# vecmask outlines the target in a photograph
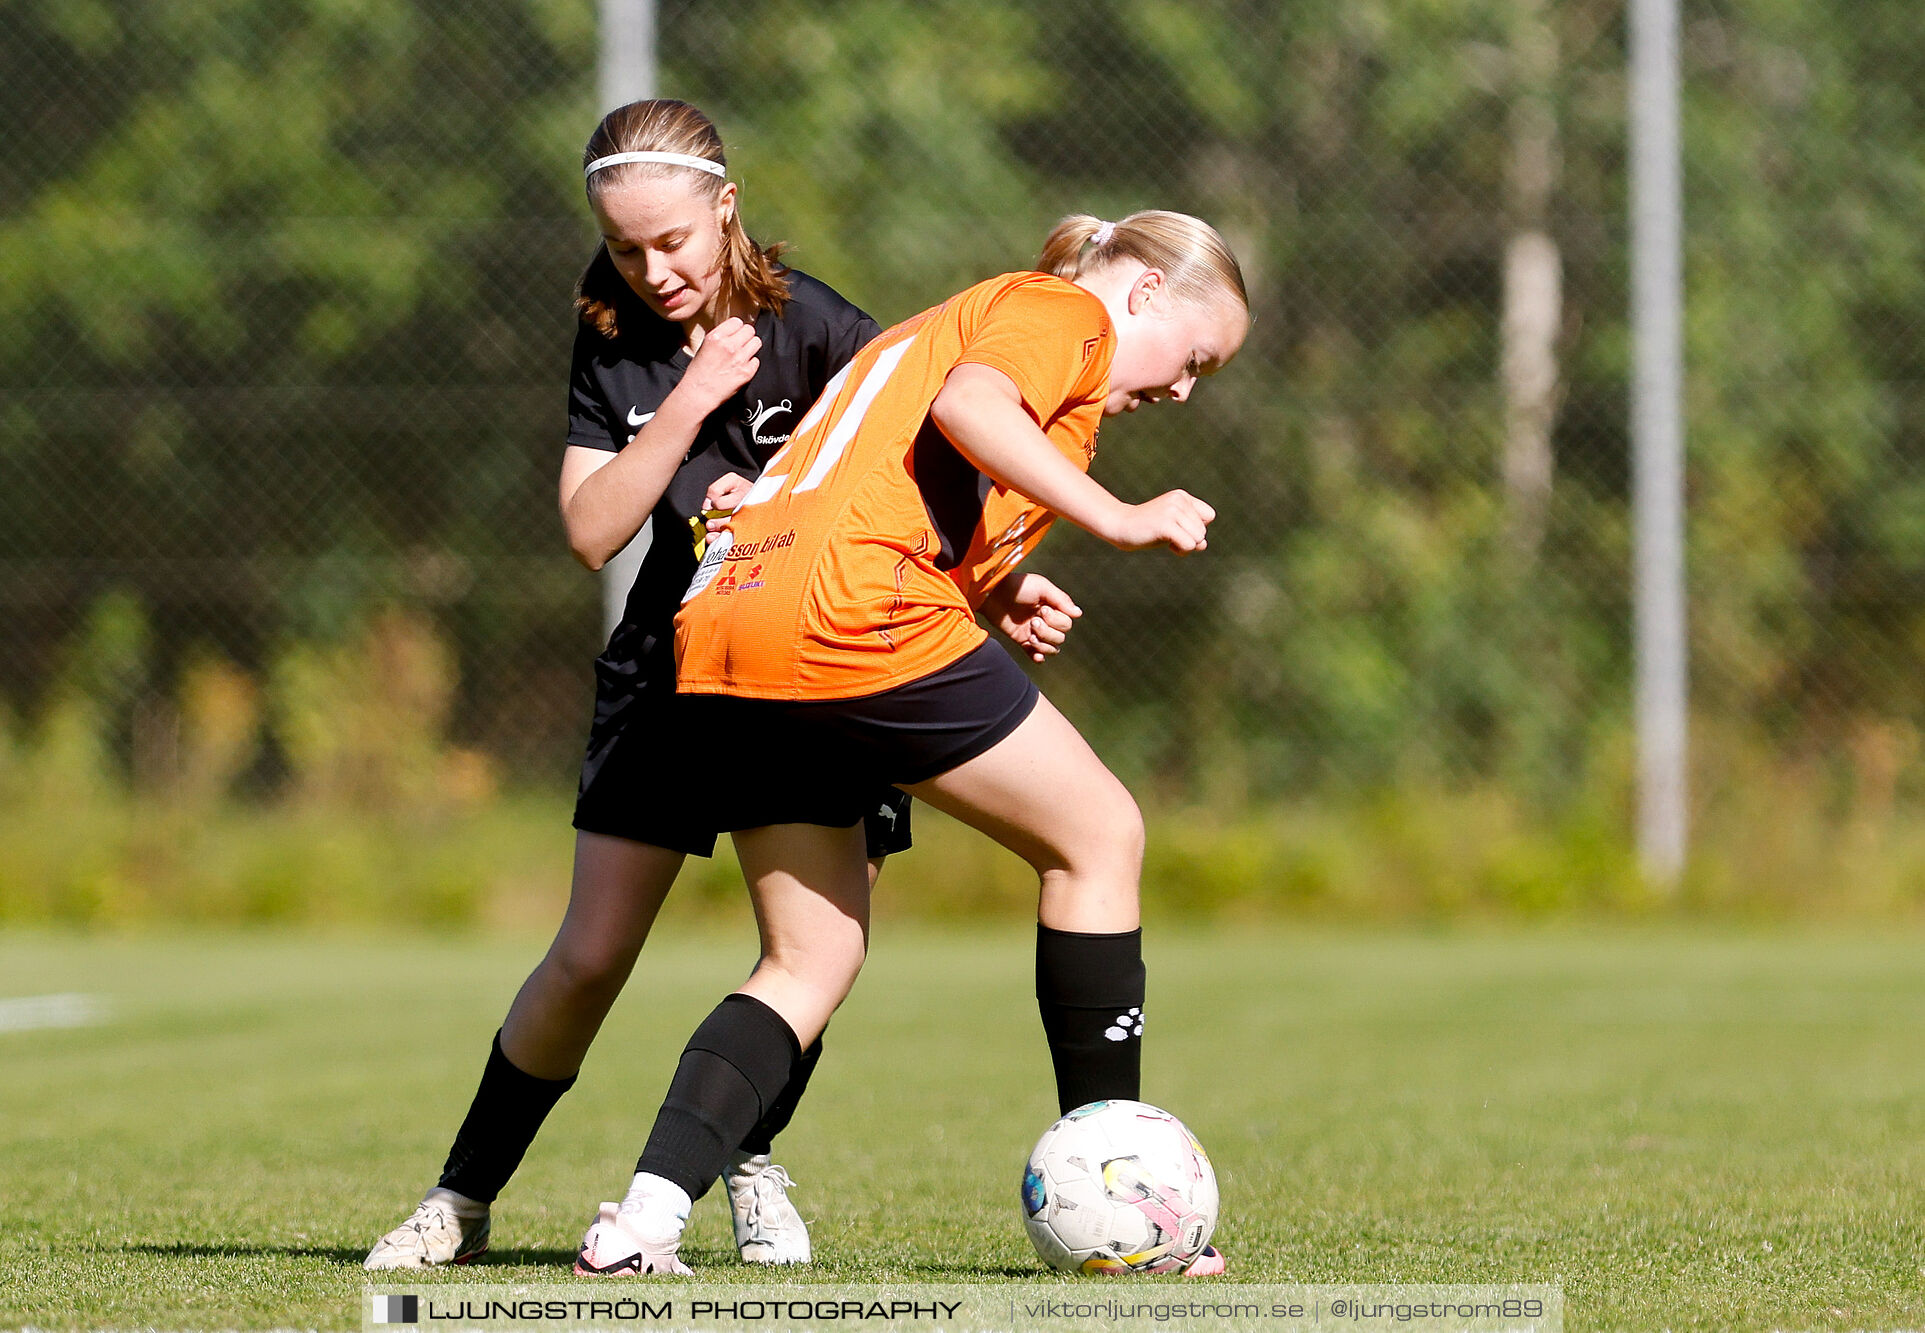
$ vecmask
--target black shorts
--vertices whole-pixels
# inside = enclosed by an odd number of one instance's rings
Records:
[[[715,783],[719,753],[714,736],[701,733],[690,706],[701,701],[674,694],[672,668],[606,656],[596,660],[596,708],[580,778],[573,824],[578,830],[618,837],[692,855],[711,857],[718,833],[743,825],[725,823],[717,801],[732,801],[740,782]],[[885,783],[870,783],[856,815],[842,823],[865,822],[869,857],[905,852],[911,845],[910,797]],[[751,750],[736,761],[741,775],[772,774]]]
[[[956,662],[916,681],[862,698],[808,703],[689,695],[693,723],[722,742],[726,754],[739,757],[732,780],[719,783],[722,828],[736,830],[795,822],[847,828],[863,817],[878,785],[905,786],[931,779],[985,753],[1013,732],[1032,713],[1041,693],[1005,650],[988,640]]]

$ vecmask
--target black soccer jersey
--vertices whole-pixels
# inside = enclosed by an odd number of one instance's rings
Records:
[[[829,381],[880,329],[874,320],[823,283],[792,269],[788,274],[791,296],[780,317],[766,310],[757,315],[756,331],[762,342],[757,371],[748,384],[704,421],[689,451],[654,510],[650,546],[626,602],[624,623],[615,635],[631,657],[666,655],[672,676],[673,616],[696,567],[695,534],[707,488],[727,472],[755,479]],[[679,382],[690,362],[678,326],[655,315],[637,298],[629,298],[619,308],[620,336],[612,340],[583,324],[572,352],[568,445],[618,451],[629,442]]]

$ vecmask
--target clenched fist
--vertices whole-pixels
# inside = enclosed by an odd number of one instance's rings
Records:
[[[1173,490],[1139,505],[1127,506],[1119,520],[1101,535],[1112,544],[1124,550],[1136,550],[1165,544],[1181,555],[1206,549],[1206,528],[1216,517],[1216,512],[1210,505],[1182,490]]]
[[[750,381],[758,368],[761,342],[752,325],[738,318],[730,318],[719,323],[707,333],[675,392],[691,395],[694,405],[705,415],[719,407]]]

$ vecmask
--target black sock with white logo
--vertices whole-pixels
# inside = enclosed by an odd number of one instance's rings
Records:
[[[481,1202],[492,1202],[514,1173],[550,1111],[577,1079],[550,1080],[538,1078],[519,1069],[503,1053],[497,1031],[479,1087],[447,1157],[438,1185]]]
[[[775,1139],[789,1124],[803,1096],[822,1053],[822,1042],[819,1036],[801,1055],[789,1080],[763,1117],[738,1146],[740,1151],[752,1155],[770,1153]]]
[[[1090,934],[1055,930],[1039,924],[1036,951],[1036,993],[1055,1074],[1061,1113],[1096,1100],[1139,1099],[1141,1054],[1146,973],[1141,957],[1141,929],[1118,934]]]
[[[705,1020],[688,1042],[636,1169],[663,1177],[699,1200],[723,1171],[729,1155],[776,1106],[802,1058],[800,1043],[786,1021],[762,1001],[744,994],[729,994]]]

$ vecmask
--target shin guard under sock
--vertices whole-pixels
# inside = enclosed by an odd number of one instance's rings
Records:
[[[751,1155],[771,1153],[774,1140],[788,1125],[805,1092],[822,1052],[822,1042],[820,1036],[801,1055],[789,1080],[763,1117],[738,1146],[740,1151]]]
[[[1146,974],[1141,956],[1141,929],[1118,934],[1089,934],[1055,930],[1039,924],[1036,951],[1036,993],[1056,1079],[1061,1114],[1094,1100],[1140,1098],[1141,1041]]]
[[[786,1021],[762,1001],[740,993],[727,996],[698,1028],[687,1044],[636,1169],[670,1180],[698,1200],[719,1177],[731,1153],[774,1106],[793,1076],[802,1054],[798,1040]]]
[[[446,1159],[439,1186],[482,1202],[492,1202],[516,1170],[549,1112],[576,1080],[574,1076],[561,1080],[540,1079],[517,1068],[503,1053],[497,1031],[479,1087]]]

